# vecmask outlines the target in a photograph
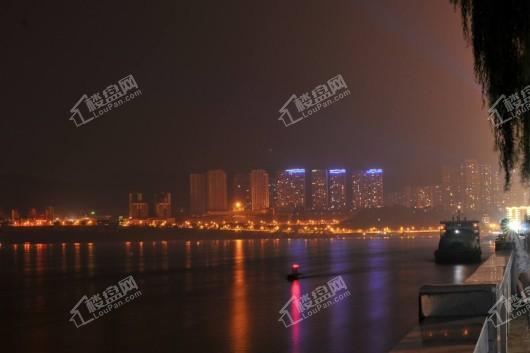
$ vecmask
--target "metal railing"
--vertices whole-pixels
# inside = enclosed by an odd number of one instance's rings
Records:
[[[509,250],[492,254],[463,284],[453,285],[427,285],[422,287],[419,294],[419,313],[420,324],[415,327],[391,352],[430,352],[443,348],[443,352],[462,352],[467,351],[477,353],[507,353],[507,325],[502,323],[507,322],[510,312],[509,306],[502,304],[504,298],[509,298],[512,292],[512,284],[516,275],[514,271],[514,257]]]

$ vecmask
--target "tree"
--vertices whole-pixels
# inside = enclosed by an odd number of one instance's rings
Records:
[[[482,87],[483,102],[491,106],[503,95],[509,96],[520,91],[524,87],[530,85],[530,0],[450,0],[455,9],[460,8],[464,36],[468,42],[472,44],[474,59],[474,73],[478,82]],[[528,183],[530,179],[530,112],[525,112],[515,119],[510,120],[496,127],[492,127],[495,139],[495,148],[499,153],[499,163],[505,173],[505,189],[509,189],[512,170],[519,169],[522,182]]]

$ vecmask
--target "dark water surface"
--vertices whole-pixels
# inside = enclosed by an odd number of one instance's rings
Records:
[[[421,285],[429,283],[462,282],[477,266],[440,266],[433,263],[433,252],[437,245],[438,235],[411,238],[371,239],[269,240],[163,241],[63,244],[2,244],[0,251],[0,332],[2,352],[60,353],[83,352],[166,352],[265,353],[288,352],[296,353],[387,352],[418,322],[417,294]],[[279,320],[279,311],[292,296],[307,293],[340,274],[352,295],[293,326],[286,328]],[[142,292],[141,296],[80,328],[69,322],[71,309],[83,297],[99,293],[132,274]],[[293,262],[299,263],[301,271],[309,277],[293,283],[285,281],[285,275]],[[485,255],[491,251],[491,242],[486,242],[481,246]]]

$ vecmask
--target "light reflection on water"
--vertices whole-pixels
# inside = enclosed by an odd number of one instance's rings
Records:
[[[300,281],[293,281],[291,285],[291,298],[293,297],[298,298],[293,301],[293,305],[291,305],[291,312],[290,312],[293,322],[297,322],[301,318],[301,314],[297,308],[300,304],[300,300],[299,299],[302,295],[300,284]],[[291,351],[294,353],[300,353],[300,330],[302,326],[301,324],[295,324],[289,328],[291,333]]]
[[[231,299],[232,306],[231,319],[232,352],[248,352],[248,331],[249,327],[248,323],[249,309],[247,305],[247,295],[245,269],[245,255],[244,240],[235,240],[234,260],[233,279]]]
[[[466,278],[466,274],[465,267],[464,265],[454,265],[453,268],[453,273],[454,283],[460,284],[464,282]]]
[[[100,351],[102,342],[128,342],[128,352],[142,352],[151,350],[152,342],[157,341],[158,351],[222,352],[338,352],[355,351],[373,353],[388,351],[417,321],[417,295],[419,287],[425,283],[462,282],[474,269],[469,266],[436,266],[431,257],[437,244],[437,238],[393,239],[279,239],[141,242],[33,244],[4,246],[0,251],[0,275],[4,288],[8,288],[5,302],[17,310],[1,308],[5,318],[0,324],[0,328],[21,345],[20,349],[37,346],[37,338],[47,337],[45,351],[70,352],[73,345],[80,353]],[[72,330],[68,321],[68,312],[81,296],[100,292],[129,274],[133,275],[143,293],[142,299],[95,323],[87,330]],[[280,308],[293,296],[300,297],[340,274],[351,291],[350,297],[287,329],[278,321]],[[299,263],[305,279],[287,283],[285,276],[293,262]],[[289,310],[295,322],[301,316],[294,304]],[[14,330],[25,326],[32,330]]]

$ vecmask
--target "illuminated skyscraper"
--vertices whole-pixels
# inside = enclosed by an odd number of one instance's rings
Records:
[[[328,200],[328,175],[327,170],[323,169],[315,169],[311,171],[311,181],[312,203],[312,210],[327,210],[329,205]]]
[[[278,180],[280,173],[275,173],[269,176],[269,204],[271,208],[277,209],[277,203],[278,195],[277,188],[278,184]]]
[[[515,221],[522,222],[526,221],[530,216],[530,207],[528,206],[521,206],[517,207],[506,207],[506,218],[511,221]]]
[[[492,169],[491,165],[483,164],[479,166],[480,187],[479,192],[479,210],[483,213],[487,213],[495,208],[495,186],[494,184],[495,180]]]
[[[362,192],[364,196],[363,198],[364,208],[378,208],[383,207],[384,203],[383,192],[383,169],[369,169],[364,172],[363,177],[363,185]]]
[[[330,169],[329,172],[329,205],[331,210],[343,210],[346,206],[346,169]]]
[[[250,174],[251,205],[252,211],[260,211],[265,210],[269,208],[269,174],[264,170],[259,169],[255,170],[252,170]]]
[[[364,171],[352,171],[352,209],[371,208],[376,208],[383,207],[384,203],[383,192],[383,169],[371,169]]]
[[[486,164],[480,164],[474,160],[467,160],[456,167],[443,166],[442,171],[442,179],[441,190],[442,204],[444,209],[451,212],[456,212],[459,205],[464,212],[471,214],[484,213],[504,208],[503,200],[499,198],[500,194],[499,186],[497,182],[497,174],[493,172],[492,167]]]
[[[144,199],[142,193],[137,192],[129,193],[129,217],[133,219],[145,219],[149,217],[149,210],[148,203]]]
[[[459,194],[458,187],[458,171],[453,168],[449,166],[442,166],[442,178],[441,182],[442,196],[442,208],[447,211],[451,212],[456,210],[458,205],[457,195]]]
[[[277,182],[277,192],[276,207],[280,210],[302,210],[305,205],[305,169],[288,169],[278,173]]]
[[[352,179],[352,208],[353,210],[357,210],[363,208],[364,208],[363,203],[362,185],[363,181],[363,174],[365,174],[361,171],[352,171],[351,177]]]
[[[251,196],[250,183],[250,177],[248,173],[239,173],[234,175],[232,187],[232,204],[235,204],[237,202],[241,204],[241,210],[248,210],[252,208]]]
[[[510,206],[505,204],[504,199],[504,181],[503,174],[498,168],[492,172],[493,186],[494,206],[496,211],[504,211],[506,206]]]
[[[462,202],[462,206],[464,210],[473,212],[474,211],[479,211],[480,207],[480,185],[481,179],[479,171],[479,166],[476,160],[467,160],[460,166],[461,188],[463,198]]]
[[[406,186],[399,192],[395,192],[385,195],[385,205],[388,206],[398,206],[397,205],[409,208],[423,209],[427,208],[442,207],[441,194],[441,187],[438,185],[429,185],[427,186]]]
[[[208,211],[225,211],[228,209],[227,200],[227,186],[226,173],[222,170],[212,170],[207,172],[207,205]]]
[[[155,194],[155,215],[157,219],[166,219],[171,218],[171,193],[167,192],[162,192]]]
[[[203,215],[206,211],[206,203],[207,205],[206,196],[207,193],[206,188],[206,178],[204,174],[195,173],[190,175],[190,210],[191,214],[196,215]]]

